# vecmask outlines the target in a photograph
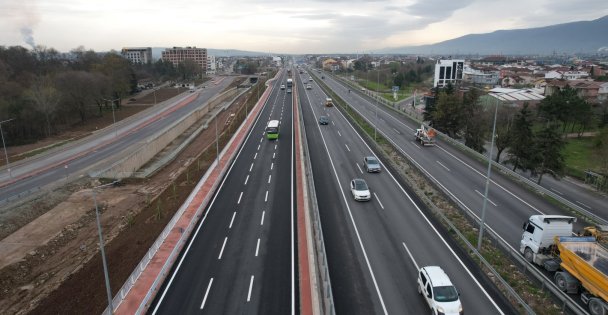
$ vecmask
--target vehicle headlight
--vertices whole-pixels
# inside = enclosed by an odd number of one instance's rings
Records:
[[[444,308],[440,306],[437,307],[438,312],[445,313]]]
[[[463,310],[462,303],[459,307],[459,314],[463,314]]]

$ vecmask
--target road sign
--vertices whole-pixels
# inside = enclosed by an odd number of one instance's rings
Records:
[[[392,86],[392,91],[395,92],[399,91],[399,86]]]

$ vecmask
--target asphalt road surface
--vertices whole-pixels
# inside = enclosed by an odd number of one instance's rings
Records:
[[[424,314],[430,311],[424,300],[417,292],[417,268],[429,265],[439,265],[445,270],[461,294],[460,298],[465,312],[471,314],[512,314],[514,310],[466,257],[445,235],[449,234],[429,216],[409,189],[396,180],[386,167],[381,173],[366,173],[363,168],[363,157],[374,154],[336,108],[323,106],[326,96],[315,83],[312,90],[305,90],[299,81],[300,96],[325,242],[336,312],[340,314]],[[366,179],[372,193],[372,199],[367,202],[357,202],[353,200],[348,182],[354,178]],[[317,123],[320,115],[329,116],[330,124],[321,126]],[[308,75],[303,73],[302,78],[308,80]]]
[[[148,312],[155,314],[295,314],[298,309],[297,279],[294,226],[294,155],[292,121],[292,95],[277,87],[286,80],[284,72],[281,79],[272,83],[275,87],[241,149],[188,244]],[[264,130],[269,120],[280,120],[279,140],[267,140]]]

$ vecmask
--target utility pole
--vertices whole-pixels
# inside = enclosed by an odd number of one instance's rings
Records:
[[[481,247],[485,222],[485,216],[487,204],[489,184],[491,172],[492,157],[494,145],[495,133],[497,114],[498,105],[499,101],[497,99],[496,102],[495,112],[494,116],[493,129],[491,141],[491,145],[488,158],[488,167],[486,181],[485,186],[484,199],[482,209],[482,214],[480,226],[480,230],[478,239],[477,250],[481,252]]]
[[[4,150],[6,161],[7,168],[9,175],[10,178],[12,178],[12,174],[9,162],[9,159],[5,143],[5,141],[2,130],[2,123],[10,122],[11,121],[15,119],[13,118],[10,119],[2,121],[0,121],[0,135],[2,139],[2,142]]]

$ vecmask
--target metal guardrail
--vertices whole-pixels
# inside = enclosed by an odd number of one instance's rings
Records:
[[[220,153],[220,158],[211,165],[182,206],[178,210],[145,255],[144,256],[113,299],[112,304],[114,312],[118,308],[141,274],[149,263],[168,235],[170,231],[174,228],[176,223],[192,200],[195,194],[205,182],[217,165],[217,161],[223,156],[234,140],[233,136]],[[163,265],[159,274],[155,279],[151,287],[142,301],[139,306],[135,314],[142,314],[148,306],[148,304],[156,291],[162,283],[166,275],[172,266],[174,261],[181,251],[182,248],[199,219],[206,205],[213,194],[209,194],[197,209],[196,213],[186,229],[182,231],[180,238],[172,250],[168,258]],[[211,191],[215,191],[229,168],[224,168],[212,186]],[[234,159],[238,150],[235,150],[233,155],[225,165],[230,165]],[[102,315],[109,315],[110,311],[107,307]],[[237,134],[245,125],[241,125],[234,134]],[[266,87],[269,84],[267,80]]]
[[[300,124],[302,130],[301,137],[305,166],[304,170],[308,188],[308,202],[311,207],[311,220],[314,237],[314,242],[316,254],[315,257],[317,258],[315,262],[319,271],[318,276],[320,285],[318,289],[322,298],[322,314],[335,315],[335,309],[326,253],[323,234],[318,206],[310,156],[306,133],[303,119],[303,115],[299,115]]]
[[[559,290],[551,280],[550,280],[540,271],[533,265],[525,260],[519,252],[515,251],[501,238],[491,229],[487,228],[485,230],[490,235],[494,242],[507,252],[516,262],[521,264],[525,275],[528,271],[541,285],[541,289],[547,288],[551,294],[562,302],[563,310],[569,310],[578,315],[589,314],[581,306],[577,304],[565,293]],[[480,224],[480,220],[467,211],[463,206],[461,202],[452,197],[438,181],[426,173],[419,164],[415,162],[411,156],[404,151],[395,143],[382,131],[382,130],[376,129],[397,151],[401,152],[403,156],[407,158],[416,169],[428,179],[430,183],[446,197],[464,213],[466,213],[471,219]],[[508,285],[493,268],[490,269],[493,273],[503,284]],[[353,108],[369,125],[374,125],[369,119]],[[470,248],[471,244],[458,231],[457,233]],[[482,258],[474,247],[471,251],[477,256]],[[450,138],[450,143],[455,142],[460,147],[464,145]],[[508,291],[516,294],[510,285]],[[517,301],[523,301],[521,297],[517,296]],[[482,156],[481,154],[466,147],[470,150]],[[443,138],[448,136],[441,133]],[[529,308],[526,303],[525,309]],[[446,222],[450,221],[446,218],[445,217]],[[328,87],[323,83],[326,89]],[[450,226],[454,226],[450,222]],[[384,159],[389,161],[391,159]],[[367,137],[367,134],[363,134]]]

